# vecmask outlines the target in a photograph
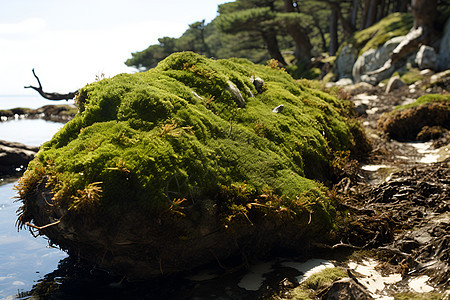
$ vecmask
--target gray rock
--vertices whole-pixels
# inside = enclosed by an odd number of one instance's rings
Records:
[[[388,78],[393,74],[395,70],[395,66],[393,66],[387,70],[377,74],[373,75],[368,75],[367,73],[378,69],[382,67],[386,62],[389,58],[390,53],[406,38],[404,36],[400,36],[392,39],[388,41],[382,46],[377,49],[371,49],[359,56],[353,67],[352,74],[355,82],[366,82],[375,85],[381,81]]]
[[[415,60],[420,70],[429,69],[436,69],[437,55],[435,51],[434,48],[430,47],[431,46],[422,45],[417,53]]]
[[[353,66],[357,59],[357,52],[355,48],[351,44],[343,47],[336,60],[337,69],[338,73],[340,79],[345,78],[352,78],[352,74]]]
[[[284,107],[284,105],[280,105],[276,107],[272,110],[272,112],[277,113],[281,113],[283,111]]]
[[[258,93],[263,93],[264,90],[263,89],[264,82],[261,78],[257,77],[256,77],[252,75],[250,78],[250,80],[255,87]]]
[[[437,69],[438,71],[442,71],[450,68],[450,17],[447,21],[444,31],[444,32],[440,45],[440,49],[437,61]]]
[[[359,116],[366,115],[367,113],[368,108],[369,108],[367,104],[363,103],[359,103],[361,104],[356,105],[354,109],[355,113]]]
[[[386,93],[389,93],[394,90],[406,85],[406,83],[398,76],[395,76],[391,77],[387,85],[386,89]]]
[[[22,169],[26,167],[31,160],[32,160],[39,149],[39,147],[31,147],[18,143],[4,141],[0,139],[0,175],[11,174],[17,171],[16,169]]]
[[[242,95],[240,91],[234,83],[230,81],[228,81],[228,87],[227,89],[231,94],[234,98],[239,107],[245,107],[246,102]]]
[[[338,80],[335,84],[337,86],[348,86],[353,84],[353,80],[350,78],[342,78]]]
[[[430,84],[433,85],[439,85],[445,87],[449,86],[450,84],[450,69],[439,73],[437,73],[435,74],[430,77]]]
[[[425,69],[420,71],[420,75],[425,76],[430,76],[434,74],[433,70],[429,69]]]

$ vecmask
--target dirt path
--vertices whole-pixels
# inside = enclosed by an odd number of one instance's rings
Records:
[[[368,297],[381,298],[400,293],[424,295],[439,294],[443,297],[448,297],[450,288],[450,147],[448,136],[443,136],[438,140],[426,142],[399,142],[388,138],[377,129],[377,121],[383,113],[392,111],[395,106],[410,103],[426,92],[419,86],[406,86],[387,94],[380,87],[368,88],[366,87],[349,89],[351,98],[373,144],[373,150],[366,165],[362,165],[356,181],[345,178],[336,188],[338,192],[345,201],[343,205],[352,209],[356,216],[352,221],[343,243],[371,251],[372,255],[378,262],[362,259],[356,264],[348,264],[348,272],[356,282],[366,287],[369,291]],[[378,283],[386,281],[377,287],[371,281],[377,272],[381,274]],[[428,93],[445,93],[445,91],[429,89]],[[333,295],[333,287],[325,297]],[[373,273],[367,269],[373,268]]]

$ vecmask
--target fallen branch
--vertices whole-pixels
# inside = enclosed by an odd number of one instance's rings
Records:
[[[43,98],[54,101],[65,100],[69,100],[74,99],[77,93],[78,93],[78,89],[77,91],[65,94],[55,93],[50,93],[44,92],[40,81],[38,77],[35,73],[34,68],[32,70],[34,76],[37,80],[39,87],[31,86],[26,86],[23,88],[31,88],[37,91]]]
[[[29,222],[26,222],[25,225],[26,225],[33,228],[38,230],[42,230],[51,226],[52,226],[56,225],[60,223],[60,220],[57,221],[43,226],[37,226]]]

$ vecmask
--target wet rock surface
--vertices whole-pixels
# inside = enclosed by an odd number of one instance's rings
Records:
[[[35,147],[27,146],[21,143],[11,142],[0,140],[0,176],[19,174],[23,171],[31,160],[32,160],[39,149],[39,147]]]

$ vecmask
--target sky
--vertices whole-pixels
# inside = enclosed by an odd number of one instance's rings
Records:
[[[150,45],[158,43],[157,39],[164,36],[179,37],[187,29],[189,24],[205,19],[208,23],[217,16],[217,8],[219,4],[232,1],[220,0],[128,0],[124,1],[112,0],[0,0],[0,95],[28,95],[37,93],[30,89],[24,89],[25,85],[38,85],[32,73],[33,67],[41,81],[44,91],[64,93],[75,91],[103,74],[108,78],[120,73],[134,73],[136,69],[125,66],[124,62],[131,57],[131,53],[144,50]]]

